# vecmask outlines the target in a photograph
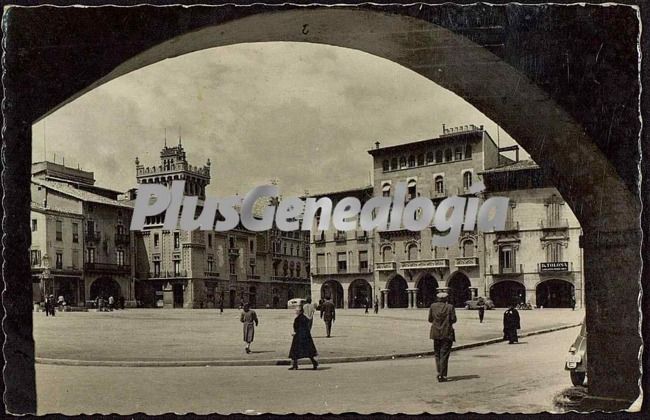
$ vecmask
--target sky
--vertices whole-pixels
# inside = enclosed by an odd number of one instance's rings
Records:
[[[153,64],[111,81],[89,92],[33,125],[33,161],[51,160],[94,172],[97,185],[123,191],[136,186],[135,157],[145,166],[160,165],[159,154],[166,137],[168,146],[177,144],[180,135],[190,164],[201,166],[211,159],[211,183],[205,192],[216,197],[244,194],[254,187],[276,180],[283,196],[333,191],[369,185],[373,161],[367,152],[378,141],[385,146],[438,137],[444,123],[449,127],[471,124],[482,125],[496,141],[497,125],[458,96],[414,72],[395,63],[360,51],[319,44],[283,42],[239,44],[203,50]],[[516,144],[507,133],[499,129],[500,145]]]

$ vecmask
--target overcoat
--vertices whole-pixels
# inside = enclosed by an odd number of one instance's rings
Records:
[[[503,321],[504,340],[508,340],[517,339],[517,330],[520,329],[520,318],[517,310],[513,308],[505,311]]]
[[[321,312],[321,317],[324,321],[328,321],[335,320],[335,304],[330,301],[325,301],[319,308]]]
[[[254,336],[255,325],[259,322],[256,314],[254,310],[249,310],[248,312],[242,311],[241,315],[241,319],[240,319],[243,324],[243,336],[244,342],[249,343],[253,342]]]
[[[430,333],[430,339],[434,340],[437,339],[449,339],[455,342],[455,334],[453,325],[457,320],[454,307],[451,304],[443,302],[435,302],[430,306],[429,315],[429,322],[432,323]]]
[[[295,360],[302,358],[310,358],[316,356],[317,352],[309,328],[309,319],[301,313],[295,318],[293,326],[294,334],[289,354],[289,358]]]

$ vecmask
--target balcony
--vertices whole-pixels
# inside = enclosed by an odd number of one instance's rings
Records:
[[[176,272],[172,271],[149,272],[149,278],[153,279],[164,278],[183,278],[188,277],[187,275],[187,271],[185,270],[180,270]]]
[[[346,242],[347,240],[347,236],[346,232],[337,232],[336,234],[335,232],[334,239],[335,241],[340,243],[341,242]]]
[[[240,252],[239,248],[229,248],[228,251],[228,255],[233,258],[235,258],[239,257],[240,253]]]
[[[97,231],[89,231],[85,232],[85,241],[88,242],[99,242],[101,239],[101,232]]]
[[[490,269],[489,271],[491,275],[500,276],[498,275],[507,276],[515,276],[523,274],[523,264],[516,264],[511,267],[506,267],[496,266],[490,265]]]
[[[431,190],[431,198],[443,198],[447,197],[447,189],[445,188],[444,187],[441,191],[434,189]]]
[[[217,278],[219,277],[219,273],[218,272],[210,271],[205,271],[204,274],[205,277],[208,278]]]
[[[474,193],[470,192],[471,188],[471,185],[470,187],[466,187],[462,186],[464,187],[457,187],[457,194],[458,196],[467,195],[474,195]]]
[[[120,245],[120,244],[124,245],[128,245],[130,242],[130,237],[129,233],[123,234],[116,233],[114,236],[114,240],[116,245]]]
[[[375,265],[375,270],[378,271],[395,271],[396,269],[396,262],[394,261],[390,261],[388,262],[376,262]]]
[[[540,226],[542,230],[555,229],[568,229],[569,227],[568,219],[557,219],[551,220],[545,219],[547,220],[540,220]]]
[[[326,242],[325,235],[314,235],[313,238],[313,243],[317,246],[324,246]]]
[[[478,257],[459,257],[455,259],[455,266],[458,267],[467,267],[478,266],[479,264]]]
[[[105,263],[84,263],[84,270],[88,271],[101,272],[124,273],[129,273],[131,268],[130,265],[124,265]]]
[[[365,231],[356,231],[355,234],[357,242],[367,242],[369,238],[368,233]]]
[[[437,259],[415,260],[404,261],[400,264],[402,269],[414,269],[437,268],[449,268],[449,260],[446,258],[435,258]]]
[[[337,266],[333,266],[315,267],[312,272],[313,275],[320,275],[343,274],[363,274],[371,272],[369,265],[364,266],[356,265],[348,265],[345,269],[341,269]]]
[[[542,275],[545,274],[551,274],[549,275],[560,273],[566,273],[573,270],[573,263],[564,261],[565,262],[544,262],[538,263],[538,273]]]

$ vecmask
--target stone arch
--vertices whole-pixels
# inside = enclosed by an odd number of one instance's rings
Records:
[[[538,282],[535,289],[536,297],[536,304],[538,307],[551,308],[571,308],[573,303],[571,299],[575,299],[575,287],[572,281],[566,279],[556,278],[549,278]]]
[[[527,301],[526,298],[526,293],[525,286],[521,281],[513,280],[502,280],[492,284],[490,288],[489,295],[490,298],[496,307],[506,307],[513,303],[519,303]]]
[[[323,300],[331,299],[334,304],[336,308],[344,308],[344,295],[343,288],[340,282],[336,280],[332,279],[328,279],[322,284],[320,293]]]
[[[459,270],[450,275],[447,279],[447,283],[449,298],[449,303],[450,303],[457,307],[464,307],[466,301],[471,299],[472,296],[471,291],[471,282],[467,274]]]
[[[89,292],[89,296],[91,300],[95,300],[99,296],[107,299],[112,296],[116,299],[123,295],[119,283],[115,280],[109,277],[100,277],[92,282],[90,286]]]
[[[400,274],[395,274],[389,278],[386,284],[386,289],[388,289],[388,295],[387,308],[404,308],[408,307],[408,284],[406,280]]]
[[[417,275],[415,279],[415,287],[417,288],[416,297],[416,303],[417,307],[428,307],[435,302],[435,299],[439,285],[438,280],[434,274],[429,272],[422,272]]]
[[[373,305],[373,299],[372,288],[369,282],[365,279],[355,279],[350,283],[348,293],[348,308],[365,308],[367,302],[369,307]]]

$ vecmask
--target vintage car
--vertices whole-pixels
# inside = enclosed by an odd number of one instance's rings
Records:
[[[306,303],[306,300],[302,298],[295,298],[288,301],[287,306],[288,309],[295,309],[302,306]]]
[[[572,384],[576,386],[584,384],[586,376],[587,366],[587,341],[586,322],[583,320],[582,326],[579,334],[575,341],[571,346],[565,362],[565,370],[569,370]]]
[[[488,310],[492,309],[495,307],[493,301],[489,299],[478,297],[472,299],[465,302],[465,308],[471,310],[478,309],[479,307],[479,302],[481,299],[484,303],[485,309]]]

